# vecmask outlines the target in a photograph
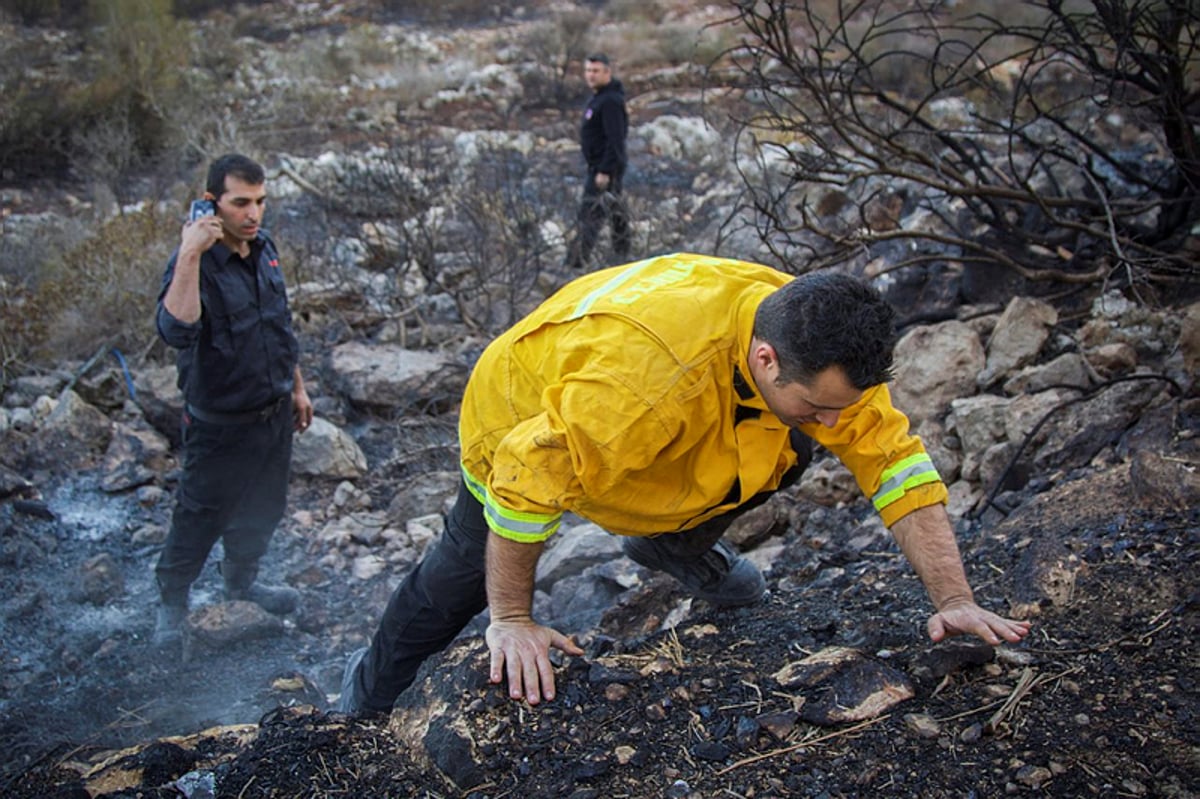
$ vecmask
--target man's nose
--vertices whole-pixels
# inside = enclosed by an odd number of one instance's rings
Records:
[[[840,411],[819,411],[814,414],[819,422],[825,426],[830,428],[834,427],[837,423],[840,415]]]

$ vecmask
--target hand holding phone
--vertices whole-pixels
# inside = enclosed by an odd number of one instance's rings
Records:
[[[216,215],[216,206],[212,200],[203,199],[192,201],[188,213],[188,220],[183,227],[181,234],[181,249],[197,253],[207,251],[222,235],[222,225],[209,222],[197,224],[197,220],[202,220]]]

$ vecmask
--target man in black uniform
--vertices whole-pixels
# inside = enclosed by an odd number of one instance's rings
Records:
[[[266,197],[263,167],[243,155],[229,154],[215,160],[208,170],[205,198],[213,203],[214,213],[185,223],[179,247],[168,262],[157,308],[157,328],[164,341],[178,351],[178,381],[186,403],[183,419],[184,465],[171,527],[155,571],[162,598],[153,639],[159,646],[179,642],[190,590],[217,539],[223,539],[224,559],[221,568],[227,598],[253,601],[274,614],[290,613],[298,602],[297,590],[256,583],[258,564],[285,509],[293,430],[306,430],[314,413],[298,365],[298,344],[293,332],[279,256],[273,241],[260,228]]]
[[[586,82],[594,93],[585,108],[580,135],[582,152],[587,165],[587,173],[578,215],[579,227],[578,237],[570,249],[568,266],[577,270],[584,269],[605,222],[611,220],[613,248],[619,264],[628,261],[630,253],[630,232],[627,208],[622,198],[622,183],[627,164],[626,143],[628,125],[623,84],[613,77],[609,58],[604,54],[598,53],[586,57],[584,76]]]

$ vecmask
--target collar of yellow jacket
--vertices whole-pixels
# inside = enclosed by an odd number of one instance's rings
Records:
[[[737,371],[742,377],[744,386],[748,387],[748,392],[735,385],[738,396],[737,404],[759,410],[765,413],[771,412],[766,404],[750,370],[748,358],[753,335],[755,316],[759,305],[775,288],[764,286],[765,290],[760,295],[742,298],[737,313],[737,355],[735,364]]]

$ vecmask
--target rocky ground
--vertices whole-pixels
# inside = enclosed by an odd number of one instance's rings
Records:
[[[769,596],[752,609],[719,610],[681,595],[670,580],[636,569],[599,530],[571,524],[547,555],[536,606],[540,618],[578,636],[588,654],[560,663],[560,698],[537,709],[513,703],[486,681],[480,621],[418,681],[389,721],[356,721],[329,712],[347,654],[367,642],[390,591],[437,529],[437,514],[455,487],[454,399],[481,339],[443,294],[420,306],[389,285],[393,307],[370,295],[378,277],[336,258],[329,230],[315,228],[325,252],[312,272],[342,280],[292,292],[318,413],[357,445],[365,465],[299,474],[264,571],[304,592],[301,611],[280,621],[223,599],[211,564],[193,592],[193,632],[183,652],[158,652],[148,645],[155,598],[151,572],[169,516],[177,466],[168,442],[178,411],[164,385],[162,352],[132,363],[137,403],[109,358],[89,371],[76,362],[8,390],[0,414],[0,752],[0,797],[528,797],[1191,796],[1200,795],[1200,699],[1195,656],[1200,489],[1195,372],[1200,361],[1200,312],[1194,307],[1156,310],[1116,297],[1102,308],[1080,291],[1069,314],[999,293],[989,307],[965,309],[955,281],[924,288],[945,300],[951,322],[912,329],[897,351],[904,368],[895,388],[948,480],[965,563],[982,605],[1035,621],[1028,641],[996,650],[967,642],[929,643],[922,628],[929,609],[920,585],[847,475],[824,462],[797,490],[763,507],[739,532],[738,543],[768,574]],[[640,237],[652,248],[708,248],[739,184],[717,153],[721,135],[703,125],[698,72],[657,65],[631,77]],[[328,129],[313,124],[304,143],[263,139],[320,191],[358,163],[355,146],[397,122],[395,59],[363,64],[352,87],[318,86],[320,99],[345,96],[355,108],[321,116],[341,139],[326,152]],[[520,146],[521,125],[540,125],[527,150],[558,180],[574,168],[573,124],[526,97],[527,116],[481,72],[401,123],[425,121],[457,145],[485,140],[455,130],[486,123]],[[328,32],[331,52],[353,43],[356,3],[259,4],[237,13],[267,32],[253,49],[258,66],[236,73],[230,96],[267,104],[276,88],[256,75],[300,75]],[[420,50],[449,75],[458,58],[520,32],[479,27],[427,38],[416,29],[386,29],[385,47]],[[273,200],[289,246],[307,225],[310,191],[273,168]],[[434,393],[416,396],[411,384],[366,383],[349,363],[387,364],[428,355],[430,340],[444,344],[414,380]],[[73,373],[85,405],[71,405],[71,427],[55,428],[55,402]],[[716,12],[681,1],[667,16],[692,34]],[[922,317],[921,297],[896,296],[907,316]],[[25,209],[56,205],[25,186]],[[630,29],[614,27],[605,41],[622,42]],[[444,260],[461,271],[462,250]]]
[[[42,377],[15,383],[62,398],[9,396],[0,483],[0,640],[3,646],[0,794],[17,797],[286,796],[721,796],[998,795],[1192,796],[1197,782],[1194,571],[1200,533],[1195,369],[1197,315],[1151,314],[1139,328],[1099,312],[1071,338],[1096,361],[1111,341],[1084,340],[1133,334],[1145,343],[1138,368],[1089,388],[936,398],[936,385],[912,395],[912,376],[897,382],[948,480],[965,562],[982,604],[1036,623],[1029,640],[1014,647],[927,643],[921,626],[929,610],[920,586],[844,470],[820,460],[796,489],[755,511],[730,534],[769,575],[770,597],[756,607],[725,612],[694,602],[618,555],[611,537],[584,524],[570,524],[544,558],[535,610],[541,619],[578,636],[589,654],[562,664],[560,699],[536,709],[510,702],[485,680],[478,624],[413,687],[388,723],[352,721],[328,712],[347,654],[367,640],[392,587],[437,529],[437,512],[454,490],[452,412],[419,420],[362,413],[341,421],[364,451],[368,469],[353,480],[300,474],[264,571],[303,590],[302,610],[282,621],[221,598],[211,567],[196,586],[189,644],[182,652],[158,652],[148,645],[154,601],[151,570],[169,513],[176,467],[164,437],[149,428],[156,397],[143,382],[138,405],[105,402],[90,378],[75,384],[94,404]],[[969,374],[1017,356],[1001,340],[1019,340],[1037,363],[1001,377],[1012,388],[1061,374],[1042,305],[1019,300],[987,325],[987,360],[976,332],[958,321],[912,330],[898,345],[900,375],[929,375],[945,334],[959,353],[979,350]],[[317,373],[336,373],[333,364],[310,352]]]
[[[470,636],[429,667],[389,723],[353,721],[327,712],[324,691],[336,690],[332,638],[289,625],[280,635],[175,662],[155,655],[144,642],[150,617],[86,655],[62,641],[60,678],[25,687],[6,715],[4,795],[25,797],[312,796],[697,796],[1196,796],[1198,703],[1193,644],[1199,617],[1194,575],[1200,542],[1200,515],[1145,505],[1124,465],[1078,471],[1037,494],[1025,493],[1012,513],[964,527],[960,540],[979,599],[991,607],[1033,615],[1035,631],[1022,645],[995,649],[960,641],[932,647],[922,634],[926,600],[903,560],[871,527],[866,508],[824,509],[796,499],[788,514],[803,524],[776,541],[768,600],[750,609],[719,610],[682,598],[668,579],[644,576],[581,638],[589,654],[561,664],[559,699],[536,709],[511,702],[485,678],[485,648]],[[856,679],[876,680],[878,668],[913,687],[914,697],[863,721],[828,724],[828,713],[852,702],[826,694],[831,685],[853,693]],[[834,646],[861,652],[860,675],[815,687],[789,681],[783,668]],[[381,605],[328,584],[313,586],[308,599],[359,628]],[[63,566],[91,547],[63,542],[52,559]],[[115,752],[113,747],[167,732],[178,734]],[[14,528],[34,535],[48,523],[17,521]],[[128,597],[129,612],[150,602],[143,590]],[[5,596],[21,594],[8,577]]]
[[[573,521],[544,556],[534,610],[540,619],[578,637],[588,654],[561,664],[561,697],[537,709],[512,703],[486,682],[479,622],[443,657],[434,659],[387,723],[351,720],[329,713],[347,654],[367,640],[393,586],[438,528],[438,511],[454,490],[453,411],[418,419],[361,412],[342,421],[368,467],[351,480],[300,470],[264,572],[303,590],[300,612],[280,621],[245,603],[223,602],[211,566],[195,588],[187,647],[164,653],[148,645],[155,597],[151,577],[178,472],[166,438],[149,424],[159,401],[147,373],[137,369],[138,402],[120,405],[116,367],[101,368],[65,389],[65,375],[19,378],[5,401],[0,487],[0,640],[3,644],[0,792],[7,796],[511,796],[1001,795],[1191,796],[1196,787],[1195,566],[1200,535],[1199,418],[1194,381],[1200,314],[1099,302],[1089,321],[1054,340],[1050,306],[1018,297],[985,325],[986,357],[977,332],[958,320],[912,330],[899,342],[897,385],[951,487],[951,506],[968,570],[982,604],[1035,622],[1028,641],[995,650],[967,641],[930,646],[921,629],[929,610],[920,585],[844,469],[824,457],[795,489],[747,515],[729,534],[769,576],[769,598],[753,608],[720,611],[680,595],[671,580],[637,569],[602,530]],[[937,370],[946,336],[957,353],[977,352],[966,373],[993,371],[1016,396],[934,385],[914,394],[912,382]],[[1126,372],[1061,393],[1067,344],[1102,366]],[[334,361],[309,351],[317,384],[350,392]],[[1128,335],[1142,342],[1134,372],[1101,356]],[[1141,320],[1109,318],[1117,306]]]

